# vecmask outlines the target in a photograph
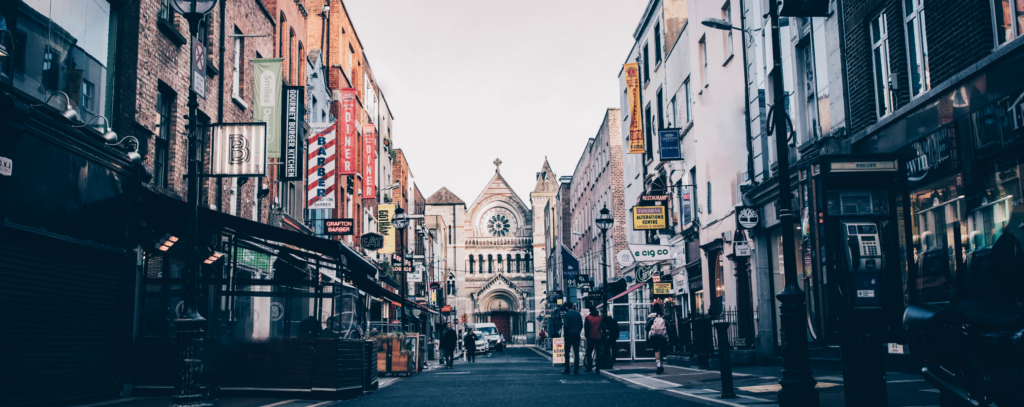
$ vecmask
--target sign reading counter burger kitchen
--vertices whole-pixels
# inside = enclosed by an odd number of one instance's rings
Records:
[[[666,206],[638,206],[633,208],[634,230],[652,230],[665,229],[667,226]]]

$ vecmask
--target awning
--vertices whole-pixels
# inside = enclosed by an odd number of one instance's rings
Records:
[[[631,292],[647,284],[645,283],[640,283],[628,288],[628,289],[612,298],[605,302],[611,302],[630,293]]]

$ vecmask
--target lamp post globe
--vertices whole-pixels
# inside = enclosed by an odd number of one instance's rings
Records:
[[[404,230],[408,226],[409,220],[408,216],[403,208],[399,207],[395,209],[395,215],[392,223],[395,228],[399,230]]]
[[[605,231],[611,228],[614,223],[614,218],[611,216],[610,211],[606,206],[600,210],[598,218],[596,220],[597,226],[600,230]]]
[[[179,13],[186,17],[190,14],[204,15],[210,12],[216,3],[216,0],[171,0],[171,6]]]

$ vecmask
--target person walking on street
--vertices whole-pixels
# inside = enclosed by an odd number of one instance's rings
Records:
[[[656,373],[661,375],[664,371],[662,361],[667,348],[668,337],[666,320],[663,317],[664,312],[661,303],[653,303],[651,311],[647,318],[646,327],[648,334],[648,342],[655,351],[656,367]]]
[[[467,330],[464,339],[464,344],[467,362],[471,362],[475,363],[476,344],[475,343],[478,338],[473,332],[472,330]]]
[[[451,369],[453,365],[453,359],[458,340],[457,334],[449,321],[445,330],[442,334],[440,344],[443,354],[443,362],[446,366],[447,369]]]
[[[601,323],[602,343],[604,346],[598,351],[602,352],[598,363],[600,363],[601,357],[606,358],[606,364],[609,368],[613,367],[615,359],[614,354],[615,350],[614,348],[620,335],[620,329],[618,323],[610,313],[607,315],[602,316]]]
[[[600,352],[602,341],[601,323],[602,318],[598,309],[592,306],[589,310],[589,314],[584,321],[584,330],[586,339],[585,362],[586,372],[590,373],[592,369],[599,373],[601,368],[597,363],[598,357],[594,357]]]
[[[543,346],[545,340],[547,336],[545,330],[541,329],[538,334],[537,337],[537,345],[539,345]]]
[[[581,314],[575,310],[572,302],[566,302],[566,311],[563,318],[563,332],[565,356],[565,368],[562,374],[570,374],[570,355],[573,356],[574,369],[573,373],[578,375],[580,362],[579,358],[580,344],[580,336],[583,329],[583,323]],[[569,353],[571,349],[573,353]]]

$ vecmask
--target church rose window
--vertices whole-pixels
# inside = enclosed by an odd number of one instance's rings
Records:
[[[495,214],[488,221],[488,231],[494,236],[498,237],[502,237],[507,235],[510,229],[511,224],[506,216],[502,214]]]

